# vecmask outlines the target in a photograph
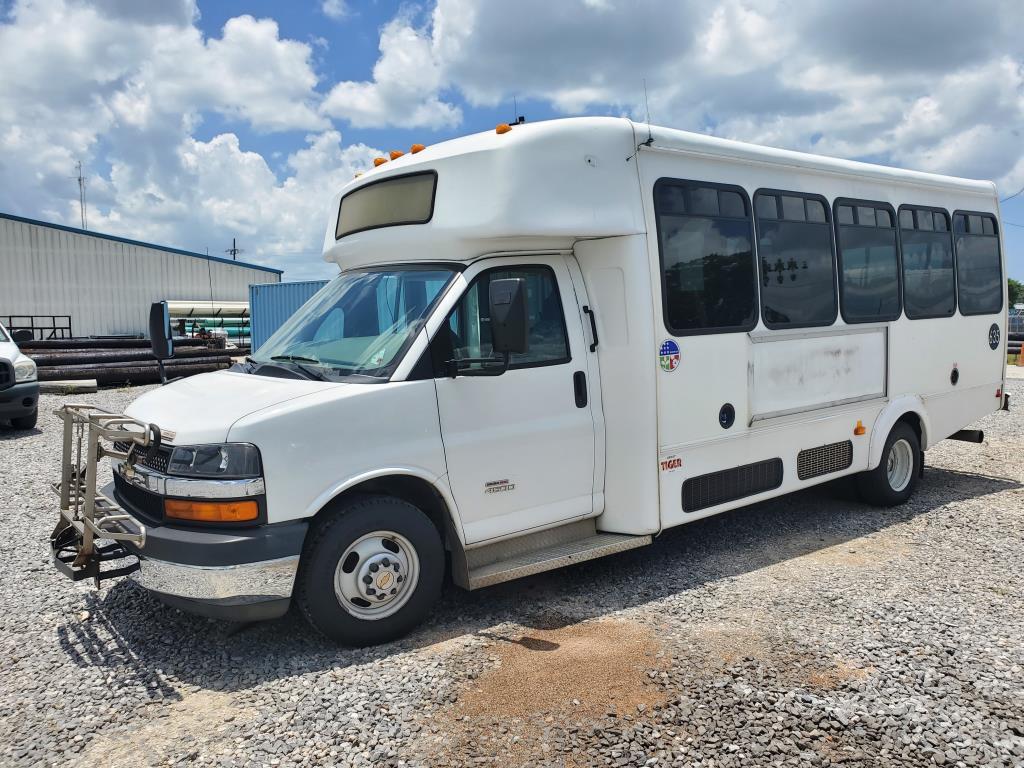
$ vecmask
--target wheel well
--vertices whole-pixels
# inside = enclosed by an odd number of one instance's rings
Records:
[[[920,417],[916,412],[909,411],[900,416],[896,423],[902,422],[909,425],[915,432],[918,438],[919,444],[923,450],[924,446],[924,440],[923,429]]]
[[[401,499],[423,511],[433,523],[446,547],[450,544],[448,522],[450,518],[448,507],[440,493],[427,481],[417,477],[408,475],[388,475],[367,480],[347,489],[335,497],[318,512],[311,521],[313,525],[350,498],[361,495],[386,495]]]

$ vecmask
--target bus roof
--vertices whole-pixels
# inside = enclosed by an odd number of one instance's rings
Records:
[[[582,117],[513,125],[508,132],[487,131],[449,140],[369,169],[344,187],[333,199],[324,244],[324,259],[347,267],[408,260],[465,261],[487,253],[541,249],[571,249],[575,240],[644,233],[646,229],[637,158],[642,155],[666,153],[791,170],[834,177],[842,176],[880,185],[926,187],[962,195],[996,198],[992,182],[975,181],[750,144],[701,134],[633,122],[625,118]],[[378,181],[429,170],[437,173],[433,207],[428,223],[379,227],[336,238],[335,230],[343,197]]]

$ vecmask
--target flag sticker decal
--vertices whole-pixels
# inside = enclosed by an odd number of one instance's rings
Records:
[[[680,360],[680,351],[678,345],[674,340],[670,339],[663,341],[659,349],[659,358],[660,366],[663,371],[669,372],[673,371],[678,367]]]

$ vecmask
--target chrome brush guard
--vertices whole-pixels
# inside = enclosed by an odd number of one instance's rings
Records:
[[[75,581],[92,577],[98,587],[102,579],[125,575],[139,569],[138,561],[103,571],[100,564],[134,556],[121,543],[126,542],[138,548],[145,547],[146,527],[126,513],[116,502],[97,490],[98,462],[105,457],[117,458],[132,464],[138,451],[157,450],[160,445],[160,432],[157,427],[120,414],[112,414],[93,405],[68,404],[54,412],[63,422],[63,450],[60,482],[51,486],[60,498],[60,518],[50,538],[55,566]],[[116,450],[110,443],[128,444],[127,451]]]

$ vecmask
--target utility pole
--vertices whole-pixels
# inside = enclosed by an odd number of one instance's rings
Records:
[[[224,252],[231,255],[233,260],[237,260],[237,255],[244,252],[244,249],[237,248],[236,240],[233,236],[232,242],[232,246],[230,249],[226,249]]]
[[[87,230],[87,216],[86,193],[86,178],[83,176],[81,160],[76,162],[77,174],[77,178],[79,189],[80,205],[81,227],[83,230]]]

